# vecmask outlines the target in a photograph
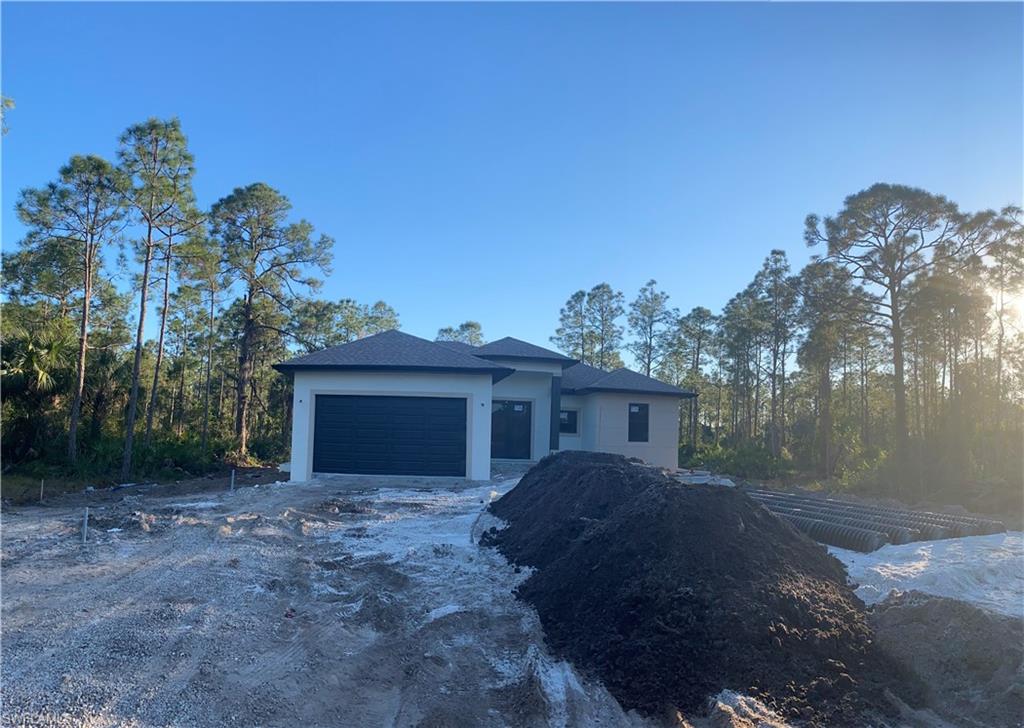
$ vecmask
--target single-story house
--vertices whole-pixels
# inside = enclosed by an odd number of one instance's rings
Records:
[[[490,479],[491,458],[534,461],[556,450],[570,449],[619,453],[667,468],[677,468],[680,400],[696,395],[624,368],[608,372],[580,363],[562,354],[509,337],[477,347],[457,342],[435,342],[392,330],[278,363],[275,368],[294,377],[290,480],[306,481],[315,473],[458,476],[476,480]]]

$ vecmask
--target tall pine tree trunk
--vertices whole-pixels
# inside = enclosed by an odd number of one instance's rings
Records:
[[[690,399],[691,404],[690,413],[690,446],[695,451],[698,444],[699,436],[699,398],[696,396]],[[692,370],[692,380],[694,383],[694,388],[696,393],[696,384],[699,378],[702,342],[699,335],[695,342],[694,356]]]
[[[773,341],[771,352],[770,397],[770,419],[769,448],[772,455],[777,457],[779,455],[780,447],[778,428],[778,374],[779,346],[777,341]]]
[[[240,455],[246,455],[247,451],[249,430],[248,426],[249,402],[249,389],[252,372],[252,354],[251,349],[254,326],[252,306],[252,291],[250,290],[245,301],[243,310],[244,322],[239,354],[239,364],[235,421],[235,434],[238,441]]]
[[[788,345],[788,340],[784,339],[781,352],[780,371],[780,418],[779,441],[779,455],[787,443],[787,439],[786,430],[787,426],[786,407],[786,360]]]
[[[695,451],[700,440],[699,409],[699,397],[695,396],[690,399],[691,405],[691,422],[690,445]]]
[[[921,352],[921,344],[920,337],[915,336],[914,341],[914,354],[912,367],[914,383],[914,402],[915,432],[918,437],[923,436],[922,411],[922,402],[923,398],[920,366]]]
[[[134,434],[140,384],[141,366],[144,342],[144,326],[146,317],[149,280],[153,255],[152,236],[153,227],[151,221],[147,226],[147,236],[146,249],[140,294],[139,317],[136,338],[133,364],[131,388],[125,424],[125,442],[121,472],[121,480],[125,482],[129,479],[132,467]]]
[[[207,352],[204,380],[203,414],[203,421],[201,437],[201,449],[205,453],[207,448],[209,428],[210,412],[211,376],[213,349],[213,342],[215,322],[215,295],[211,287],[210,298],[210,309],[209,314]]]
[[[184,318],[179,358],[182,364],[177,409],[178,413],[176,429],[176,435],[180,438],[184,430],[185,419],[187,403],[186,388],[186,383],[188,344],[188,319],[186,315]]]
[[[720,437],[722,426],[721,414],[722,410],[722,391],[723,389],[721,377],[721,369],[719,366],[718,379],[718,386],[716,408],[716,414],[715,445],[718,446],[720,442]]]
[[[908,428],[907,405],[904,371],[904,337],[900,310],[901,302],[898,294],[895,288],[890,288],[891,322],[891,331],[893,343],[894,389],[894,427],[897,461],[905,465],[908,459]]]
[[[860,399],[861,421],[861,442],[864,449],[868,448],[868,417],[867,384],[866,349],[866,345],[862,345],[860,356]]]
[[[153,382],[147,414],[147,419],[144,440],[144,447],[148,449],[151,445],[153,425],[157,403],[157,395],[159,384],[159,376],[163,357],[165,336],[169,302],[169,286],[172,263],[172,236],[168,233],[163,284],[162,305],[157,352],[154,370]]]
[[[999,306],[997,310],[997,330],[996,353],[996,398],[998,402],[1002,402],[1003,396],[1003,366],[1005,327],[1004,291],[1000,285],[999,294]]]
[[[181,372],[178,389],[178,394],[175,407],[177,414],[175,429],[175,433],[179,438],[182,435],[184,426],[185,412],[186,405],[185,400],[186,368],[184,360],[182,361]]]
[[[761,390],[762,380],[760,371],[762,356],[760,343],[757,344],[754,362],[754,378],[755,390],[753,406],[753,422],[751,434],[756,443],[759,433],[759,419],[761,403]]]
[[[819,372],[818,398],[819,436],[819,470],[821,475],[826,478],[830,477],[832,469],[832,450],[831,446],[832,430],[831,401],[830,363],[828,359],[821,364]]]
[[[74,465],[77,461],[78,452],[77,441],[78,429],[81,416],[81,408],[84,389],[86,359],[88,344],[89,319],[93,281],[93,269],[96,253],[95,245],[90,237],[85,242],[83,296],[77,364],[76,386],[70,412],[67,449],[67,455],[70,463]]]
[[[225,389],[225,377],[226,377],[224,368],[222,367],[220,371],[218,397],[216,414],[218,427],[223,425]]]

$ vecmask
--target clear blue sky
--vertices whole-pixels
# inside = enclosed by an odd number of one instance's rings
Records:
[[[397,5],[307,4],[4,4],[2,8],[2,92],[17,101],[3,145],[3,248],[10,251],[24,233],[12,212],[18,189],[45,183],[72,153],[114,154],[117,135],[128,125],[151,116],[180,116],[197,161],[196,194],[206,206],[238,186],[262,180],[286,193],[298,214],[337,239],[334,268],[321,295],[387,301],[399,310],[405,330],[431,338],[439,327],[477,318],[489,338],[512,335],[545,345],[556,324],[558,309],[572,291],[606,280],[630,297],[653,276],[684,311],[697,304],[717,309],[750,280],[771,247],[784,248],[797,268],[809,258],[801,237],[805,214],[834,212],[845,196],[880,180],[910,184],[948,195],[967,209],[995,207],[1022,200],[1022,5],[889,4]]]

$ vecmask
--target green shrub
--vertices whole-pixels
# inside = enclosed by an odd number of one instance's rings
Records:
[[[680,460],[682,467],[705,469],[738,477],[767,480],[791,472],[792,463],[789,453],[784,450],[779,456],[774,456],[763,446],[748,443],[735,447],[716,445],[700,447],[694,452],[687,454],[681,449]]]
[[[223,458],[227,448],[227,442],[216,440],[209,442],[206,449],[202,448],[200,440],[196,438],[178,439],[164,439],[154,441],[148,451],[142,452],[140,447],[136,460],[136,471],[138,476],[161,477],[169,477],[176,473],[202,474],[216,469]]]
[[[275,464],[287,459],[289,447],[280,435],[275,435],[264,435],[252,438],[249,443],[249,451],[252,457],[263,463]]]

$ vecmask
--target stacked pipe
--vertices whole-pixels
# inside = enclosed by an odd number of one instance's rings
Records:
[[[909,527],[928,526],[935,527],[929,532],[936,537],[948,537],[970,535],[983,535],[1005,531],[1005,525],[998,521],[965,516],[917,511],[889,507],[865,505],[829,498],[820,498],[760,490],[750,491],[751,496],[763,501],[769,499],[775,502],[810,508],[817,508],[827,512],[841,512],[851,515],[878,520],[890,519],[900,524],[911,523]]]
[[[828,506],[842,509],[848,512],[864,513],[878,517],[891,517],[924,525],[929,525],[949,531],[948,536],[935,536],[939,538],[953,536],[982,535],[1005,532],[1005,525],[998,521],[965,516],[918,511],[887,507],[862,505],[833,499],[823,499]],[[799,496],[803,501],[813,503],[820,499],[804,496]]]
[[[779,516],[815,540],[842,548],[865,552],[874,551],[889,542],[886,534],[879,531],[840,524],[808,517],[783,513],[778,513]]]
[[[974,517],[860,504],[841,500],[755,489],[747,492],[750,496],[815,539],[830,545],[870,552],[885,543],[901,544],[916,541],[1006,532],[1005,525],[998,521]],[[864,532],[856,536],[828,529],[818,523]],[[867,535],[874,533],[885,539],[876,545],[877,539]]]
[[[841,525],[879,532],[885,535],[887,542],[895,544],[903,544],[915,541],[922,540],[922,533],[919,529],[905,527],[891,520],[871,519],[842,515],[835,515],[823,509],[776,505],[772,505],[768,508],[778,515],[788,515],[823,520]]]

